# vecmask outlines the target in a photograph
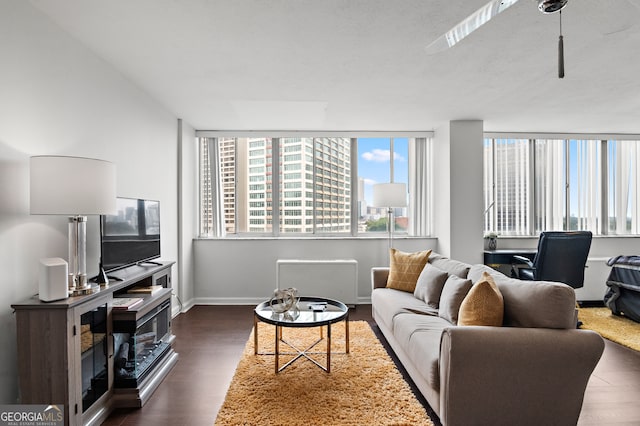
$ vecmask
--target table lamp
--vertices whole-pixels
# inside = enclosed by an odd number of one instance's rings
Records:
[[[377,207],[386,207],[388,216],[387,228],[388,230],[388,240],[389,248],[392,248],[393,230],[394,226],[393,217],[393,208],[406,207],[407,205],[407,198],[406,185],[403,183],[383,183],[373,185],[373,205]]]
[[[115,165],[111,162],[95,159],[65,156],[35,156],[30,158],[30,214],[59,215],[69,215],[68,233],[69,241],[69,267],[68,276],[69,296],[92,293],[92,287],[87,283],[86,262],[86,229],[87,215],[116,214],[116,184]]]

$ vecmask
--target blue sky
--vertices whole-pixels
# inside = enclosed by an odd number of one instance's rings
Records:
[[[378,183],[385,183],[390,181],[390,138],[358,138],[358,177],[365,179],[365,199],[370,206],[372,199],[372,185]],[[408,138],[394,138],[394,182],[408,183]]]

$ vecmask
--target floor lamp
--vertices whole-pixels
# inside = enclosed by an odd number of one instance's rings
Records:
[[[87,281],[86,264],[86,229],[87,215],[116,214],[116,183],[115,164],[106,161],[88,158],[61,156],[35,156],[30,158],[30,214],[61,215],[69,215],[68,231],[69,243],[68,252],[69,272],[68,279],[69,295],[87,294],[94,291]]]
[[[373,187],[373,205],[376,207],[387,207],[388,248],[392,248],[393,232],[395,225],[393,218],[393,208],[407,207],[407,198],[406,185],[403,183],[384,183],[382,184],[375,184]]]

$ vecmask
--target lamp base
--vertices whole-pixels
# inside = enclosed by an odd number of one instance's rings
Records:
[[[86,275],[82,275],[74,276],[73,274],[69,274],[69,289],[68,287],[69,296],[77,296],[91,294],[98,292],[100,289],[100,285],[92,285],[88,284],[86,279]]]
[[[88,286],[81,288],[79,288],[69,289],[69,295],[70,297],[75,296],[79,296],[92,294],[96,293],[100,291],[100,286],[98,285],[94,285],[96,286]]]
[[[391,207],[389,207],[388,210],[387,226],[388,232],[388,249],[394,248],[393,247],[393,233],[395,225],[393,218],[393,211]]]

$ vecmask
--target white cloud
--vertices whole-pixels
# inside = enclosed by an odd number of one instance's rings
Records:
[[[389,161],[390,157],[390,150],[375,149],[372,151],[363,153],[361,157],[368,161],[381,162],[385,162]]]
[[[362,158],[368,161],[379,162],[386,162],[390,161],[391,154],[389,150],[378,149],[374,149],[373,151],[366,152],[362,154]],[[404,157],[396,152],[394,155],[394,160],[399,161],[405,161]]]
[[[376,180],[368,178],[366,178],[362,180],[364,180],[364,184],[367,185],[373,185],[379,183]]]

